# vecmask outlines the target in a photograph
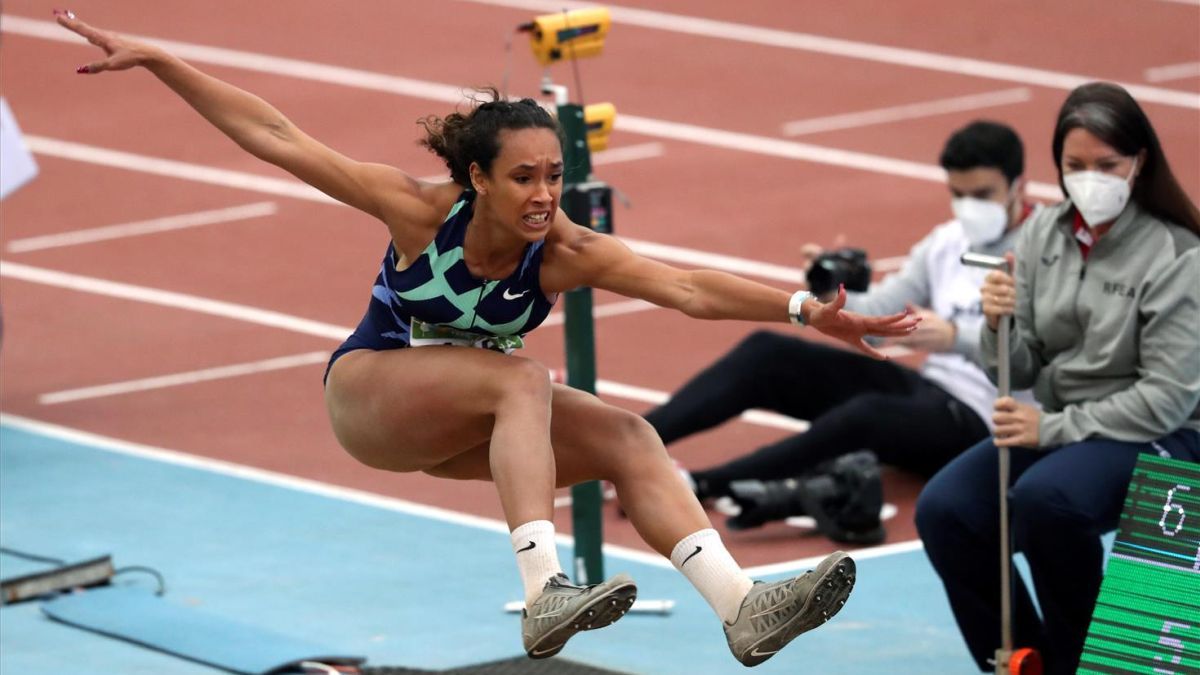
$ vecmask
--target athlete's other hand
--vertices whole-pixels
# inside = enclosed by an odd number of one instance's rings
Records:
[[[840,286],[837,295],[831,302],[821,304],[809,313],[806,323],[821,332],[844,342],[877,359],[888,358],[863,340],[867,336],[898,337],[910,334],[921,321],[920,317],[907,312],[898,313],[886,316],[867,316],[844,310],[846,295],[844,286]]]
[[[145,63],[155,52],[156,48],[147,44],[123,37],[115,33],[95,28],[75,17],[72,12],[61,10],[54,10],[54,14],[59,24],[83,37],[104,51],[107,58],[79,67],[76,71],[81,74],[92,74],[107,71],[125,70]]]

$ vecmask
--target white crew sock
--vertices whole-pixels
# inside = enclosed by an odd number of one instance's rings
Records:
[[[561,574],[562,570],[557,554],[554,525],[548,519],[529,522],[519,526],[511,532],[511,541],[524,588],[525,602],[527,607],[540,595],[547,581],[556,574]]]
[[[672,563],[696,588],[721,619],[727,623],[733,623],[737,618],[741,604],[753,584],[752,580],[744,573],[724,546],[717,531],[710,528],[695,532],[681,540],[674,547],[670,558]]]

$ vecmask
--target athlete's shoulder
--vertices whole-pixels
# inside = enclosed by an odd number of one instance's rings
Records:
[[[543,288],[550,292],[570,289],[584,283],[601,268],[620,262],[624,255],[630,250],[610,235],[599,233],[573,222],[560,210],[545,239],[542,269]]]
[[[390,199],[384,220],[397,247],[407,255],[413,254],[424,248],[436,235],[442,224],[457,207],[464,190],[454,182],[430,183],[413,179],[418,185],[413,189],[395,193]]]

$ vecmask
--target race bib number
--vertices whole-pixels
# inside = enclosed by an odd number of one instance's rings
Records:
[[[439,345],[462,346],[492,350],[508,354],[524,346],[523,339],[519,336],[493,336],[476,334],[446,326],[427,323],[414,318],[411,323],[411,335],[410,344],[415,347],[422,346]]]

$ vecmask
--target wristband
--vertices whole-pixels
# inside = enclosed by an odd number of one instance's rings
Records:
[[[814,297],[812,293],[804,290],[800,290],[795,292],[790,298],[788,306],[788,311],[791,322],[796,325],[801,326],[806,325],[801,310],[802,304],[808,299]]]

